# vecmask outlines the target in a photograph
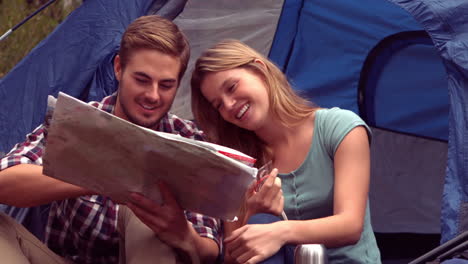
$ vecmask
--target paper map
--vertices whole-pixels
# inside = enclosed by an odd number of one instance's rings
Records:
[[[49,130],[43,162],[43,174],[92,190],[121,202],[129,201],[129,192],[138,192],[157,202],[161,200],[156,182],[161,179],[169,186],[182,208],[192,211],[227,220],[234,219],[243,199],[245,191],[255,178],[258,169],[246,165],[217,152],[213,144],[206,144],[176,135],[153,131],[133,124],[62,93],[57,98]]]

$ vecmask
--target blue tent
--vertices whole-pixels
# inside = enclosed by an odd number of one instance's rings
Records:
[[[443,243],[468,230],[468,161],[467,128],[468,20],[468,2],[460,0],[374,1],[317,0],[313,1],[286,1],[284,9],[270,55],[285,71],[299,90],[323,107],[338,106],[358,112],[374,130],[374,138],[372,150],[371,208],[374,228],[378,231],[391,232],[441,233]],[[440,227],[437,213],[441,206]]]
[[[468,2],[460,0],[444,1],[414,1],[410,3],[406,1],[394,1],[410,12],[424,27],[429,34],[443,61],[447,74],[450,110],[449,115],[449,131],[447,168],[443,193],[442,216],[441,221],[442,243],[468,230],[468,161],[467,157],[468,151],[468,126],[468,109],[467,105],[468,93],[468,15]]]
[[[372,177],[370,199],[373,226],[377,233],[395,233],[441,234],[443,243],[468,229],[468,137],[467,133],[468,47],[468,2],[460,0],[355,0],[305,0],[248,1],[208,0],[195,4],[190,1],[110,0],[86,1],[65,20],[48,38],[43,41],[6,76],[0,82],[0,152],[8,152],[15,143],[22,141],[25,135],[42,122],[46,106],[46,96],[62,91],[86,101],[99,99],[115,91],[116,84],[112,71],[112,62],[123,30],[136,17],[150,13],[168,14],[187,34],[192,44],[192,58],[197,57],[203,49],[222,38],[239,38],[268,56],[282,68],[298,91],[319,105],[325,107],[337,106],[357,112],[373,129],[372,156]],[[172,111],[183,117],[191,118],[187,78],[182,84]]]

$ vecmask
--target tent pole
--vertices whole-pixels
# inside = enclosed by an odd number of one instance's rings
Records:
[[[19,23],[12,28],[7,31],[1,36],[0,37],[0,41],[4,40],[6,38],[14,31],[21,26],[31,18],[44,9],[57,0],[50,0],[45,4],[35,11],[30,15],[25,18]]]

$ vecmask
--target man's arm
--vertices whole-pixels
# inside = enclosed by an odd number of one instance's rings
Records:
[[[191,230],[194,230],[195,244],[196,249],[203,263],[212,263],[216,261],[222,250],[223,236],[221,225],[221,221],[217,219],[200,214],[188,211],[184,211],[187,219],[190,224]]]
[[[182,261],[185,263],[190,263],[195,264],[195,260],[199,260],[200,263],[214,263],[219,255],[220,250],[217,244],[213,239],[205,237],[200,236],[188,222],[189,226],[190,233],[187,240],[184,244],[185,244],[184,248],[176,248],[176,251],[178,251],[180,256],[187,261]]]
[[[91,193],[82,188],[55,179],[42,174],[42,156],[44,151],[47,129],[47,125],[42,125],[26,136],[26,140],[18,144],[4,157],[0,159],[0,203],[21,207],[29,207],[49,203],[56,200],[62,200],[68,198],[76,197]]]
[[[47,176],[42,174],[42,166],[31,164],[19,164],[0,171],[0,203],[21,207],[30,207],[49,203],[53,201],[76,197],[84,195],[93,194],[89,191],[82,188]]]

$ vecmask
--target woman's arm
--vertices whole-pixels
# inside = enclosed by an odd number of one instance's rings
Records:
[[[278,233],[288,234],[284,239],[286,243],[297,244],[303,244],[318,243],[323,244],[327,247],[339,247],[356,243],[359,239],[362,232],[367,201],[370,178],[370,151],[368,138],[366,129],[362,125],[351,130],[345,137],[339,146],[334,157],[335,182],[334,187],[334,202],[333,215],[328,217],[304,221],[284,221],[273,224]]]
[[[310,220],[296,220],[281,221],[265,225],[246,225],[234,231],[225,240],[227,248],[238,262],[244,262],[248,260],[260,261],[274,254],[283,244],[323,244],[329,248],[339,247],[354,244],[358,241],[362,233],[367,200],[370,177],[370,152],[367,132],[364,127],[360,126],[351,130],[341,142],[334,156],[335,183],[334,188],[334,207],[332,216]]]

